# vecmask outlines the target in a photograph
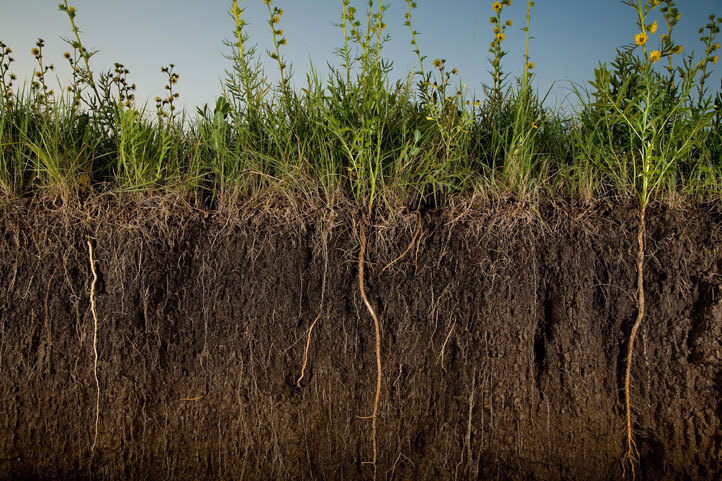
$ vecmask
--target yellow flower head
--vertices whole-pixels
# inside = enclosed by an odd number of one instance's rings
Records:
[[[531,69],[535,68],[535,63],[532,61],[531,60],[528,64],[529,69]]]
[[[499,2],[495,2],[492,6],[492,7],[497,13],[501,11],[502,9],[502,4]]]
[[[455,66],[451,71],[452,74],[456,75],[458,74],[458,70]]]
[[[655,50],[650,53],[650,59],[652,62],[656,62],[660,60],[661,59],[661,55],[659,51],[657,50]]]
[[[272,19],[272,23],[274,24],[278,24],[280,21],[280,17],[277,15],[273,15]]]
[[[658,26],[656,19],[649,28],[649,32],[654,35],[657,30]]]
[[[279,41],[279,45],[284,46],[288,45],[287,44],[287,42],[286,38],[283,38]]]
[[[474,107],[479,107],[481,104],[482,103],[478,100],[477,100],[475,101],[474,102]]]
[[[636,35],[635,36],[635,44],[639,46],[641,46],[645,44],[648,38],[647,34],[644,32],[642,32]]]
[[[40,50],[36,47],[35,47],[31,49],[31,52],[33,56],[38,56],[40,54]]]
[[[666,34],[662,34],[662,36],[660,38],[662,43],[668,43],[669,41],[669,36]]]
[[[683,47],[684,46],[680,45],[675,49],[675,53],[677,54],[681,54],[683,50]]]
[[[441,59],[437,58],[433,60],[433,66],[436,68],[440,68],[442,65]]]
[[[71,55],[70,52],[64,52],[63,56],[65,57],[63,58],[70,59]]]
[[[500,42],[503,41],[504,41],[505,37],[504,33],[501,33],[501,32],[496,35],[496,40]]]
[[[711,60],[713,64],[716,64],[717,63],[719,59],[719,55],[716,56],[711,59]]]
[[[506,21],[505,24],[507,26],[512,26],[512,20],[510,19]]]
[[[496,24],[497,22],[497,18],[495,17],[490,17],[489,21],[491,22],[489,23]]]
[[[266,5],[270,5],[272,2],[272,0],[264,0],[264,2]]]
[[[720,44],[718,43],[716,43],[711,46],[711,50],[714,51],[718,50],[720,48]]]

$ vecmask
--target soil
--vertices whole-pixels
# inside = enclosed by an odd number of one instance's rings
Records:
[[[358,285],[359,217],[347,208],[302,208],[303,215],[275,206],[206,212],[179,202],[148,198],[129,201],[99,199],[73,207],[38,201],[12,201],[3,207],[0,230],[0,479],[284,479],[373,479],[371,421],[376,385],[375,330]],[[377,479],[530,479],[607,480],[633,477],[629,465],[622,465],[626,439],[623,384],[626,340],[635,317],[636,210],[633,205],[528,205],[508,199],[419,212],[378,213],[366,224],[365,291],[381,323],[382,386],[377,419]],[[718,480],[722,475],[722,213],[719,205],[655,206],[647,212],[646,313],[635,347],[631,394],[638,461],[636,480]],[[309,328],[315,319],[304,376],[299,384]],[[91,241],[98,280],[93,283],[87,240]],[[97,334],[91,307],[91,287],[97,315]]]

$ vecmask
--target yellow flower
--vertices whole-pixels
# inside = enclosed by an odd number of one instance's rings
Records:
[[[275,24],[279,23],[280,21],[280,17],[278,15],[274,15],[273,17],[272,15],[272,23]]]
[[[684,46],[680,45],[675,49],[675,53],[677,54],[681,54],[683,50],[683,47]]]
[[[500,12],[502,9],[502,4],[499,2],[495,2],[492,6],[492,7],[496,12]]]
[[[441,59],[437,58],[433,60],[433,66],[436,68],[440,68],[442,65]]]
[[[711,50],[714,51],[715,51],[720,48],[720,44],[718,43],[716,43],[712,45]]]
[[[529,69],[531,69],[535,68],[535,63],[532,61],[531,60],[528,64]]]
[[[498,33],[496,36],[496,40],[500,42],[504,40],[505,38],[505,37],[504,33]]]
[[[458,74],[458,71],[456,67],[454,67],[451,72],[451,73],[455,75]]]
[[[284,38],[283,38],[279,41],[279,45],[284,46],[288,45],[287,44],[287,40]]]
[[[270,5],[272,2],[272,0],[264,0],[264,2],[266,5]]]
[[[35,47],[31,49],[31,52],[33,56],[38,56],[40,54],[40,50],[36,47]]]
[[[496,24],[497,22],[497,21],[496,17],[490,17],[489,21],[491,22],[489,23]]]
[[[639,46],[644,45],[646,42],[648,38],[647,33],[643,32],[636,35],[635,36],[635,44]]]
[[[654,35],[657,30],[658,26],[656,19],[649,28],[650,33]]]
[[[716,64],[718,62],[719,56],[718,54],[717,56],[713,57],[711,61],[712,61],[713,64]]]
[[[482,103],[478,100],[477,100],[475,101],[474,102],[474,107],[479,107],[481,104]]]
[[[512,20],[510,19],[508,20],[507,20],[505,24],[508,26],[512,26]]]
[[[63,56],[64,56],[65,59],[70,59],[71,55],[70,52],[64,52]]]
[[[667,34],[663,34],[660,39],[662,43],[668,43],[669,41],[669,36]]]
[[[655,50],[650,53],[650,59],[652,62],[656,62],[660,60],[661,59],[661,55],[659,51],[657,50]]]

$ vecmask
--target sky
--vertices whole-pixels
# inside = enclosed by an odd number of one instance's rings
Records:
[[[138,85],[137,98],[152,107],[155,95],[163,96],[166,79],[160,67],[172,63],[180,76],[177,88],[186,109],[213,103],[221,91],[221,80],[231,63],[223,56],[229,52],[222,42],[231,37],[234,24],[228,13],[231,0],[70,0],[78,13],[76,19],[84,44],[100,52],[90,60],[95,72],[112,69],[114,62],[123,63],[130,71],[129,80]],[[549,90],[548,106],[565,106],[572,99],[571,82],[586,84],[600,61],[612,62],[617,47],[632,43],[636,32],[635,11],[618,0],[536,0],[531,19],[530,59],[536,64],[535,86],[542,97]],[[493,13],[491,0],[417,0],[418,7],[413,13],[412,21],[427,69],[434,58],[444,58],[448,68],[457,67],[462,81],[472,94],[482,95],[481,85],[491,83],[488,46],[493,34],[489,18]],[[67,17],[57,9],[58,0],[0,0],[0,39],[13,49],[16,60],[12,68],[21,81],[31,76],[35,65],[30,51],[38,37],[45,39],[45,61],[54,63],[58,77],[65,85],[71,70],[61,54],[70,49],[62,39],[71,36]],[[333,24],[341,19],[341,0],[274,0],[273,5],[285,10],[280,25],[289,41],[282,53],[293,68],[295,85],[302,85],[309,70],[309,58],[321,74],[328,73],[327,62],[340,67],[341,60],[332,53],[343,44],[343,32]],[[394,64],[393,78],[404,78],[415,66],[409,31],[404,25],[405,0],[387,0],[390,5],[385,19],[391,39],[381,54]],[[696,29],[708,23],[708,14],[722,15],[722,2],[718,0],[678,0],[677,5],[682,15],[672,38],[684,46],[684,54],[704,52]],[[523,65],[524,31],[527,2],[514,0],[502,18],[514,21],[507,30],[503,48],[508,51],[502,62],[504,71],[518,75]],[[269,78],[277,79],[277,69],[265,51],[273,46],[263,0],[248,0],[240,4],[245,10],[249,43],[257,45]],[[721,61],[707,84],[716,92],[720,90]],[[360,12],[365,12],[367,0],[351,0]],[[663,28],[649,40],[654,47]]]

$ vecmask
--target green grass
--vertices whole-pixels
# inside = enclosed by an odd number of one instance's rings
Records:
[[[722,90],[709,89],[709,73],[717,60],[719,21],[714,15],[700,31],[704,57],[683,56],[671,36],[679,15],[672,1],[640,3],[640,28],[648,37],[643,44],[620,48],[614,63],[600,64],[588,86],[575,85],[580,108],[570,116],[547,106],[544,93],[533,91],[534,66],[528,54],[533,2],[528,1],[523,75],[513,79],[503,72],[504,41],[511,32],[503,16],[508,2],[495,3],[490,27],[491,81],[483,99],[468,98],[456,71],[439,58],[429,63],[418,47],[411,17],[417,4],[409,0],[406,21],[418,68],[403,82],[390,81],[391,65],[383,58],[385,5],[371,2],[364,13],[342,0],[338,17],[343,42],[337,50],[339,65],[324,79],[311,68],[304,86],[296,91],[289,88],[292,71],[283,54],[282,10],[268,1],[269,54],[280,70],[279,83],[271,84],[261,66],[256,46],[248,44],[242,10],[234,0],[230,2],[233,33],[227,44],[229,65],[217,104],[186,113],[176,110],[179,78],[172,65],[162,69],[168,75],[167,96],[156,99],[155,109],[137,105],[128,70],[118,63],[112,71],[93,73],[92,53],[84,48],[76,22],[79,13],[65,1],[59,7],[69,20],[72,34],[66,59],[73,71],[73,81],[58,92],[52,92],[44,80],[51,67],[44,63],[41,40],[32,53],[38,61],[32,88],[22,91],[13,86],[11,50],[0,43],[0,190],[4,196],[53,195],[68,199],[100,192],[176,192],[213,203],[276,192],[292,197],[351,199],[368,209],[382,204],[441,205],[454,198],[483,193],[499,193],[530,201],[549,196],[585,199],[636,198],[646,203],[656,193],[719,201],[722,191]]]

